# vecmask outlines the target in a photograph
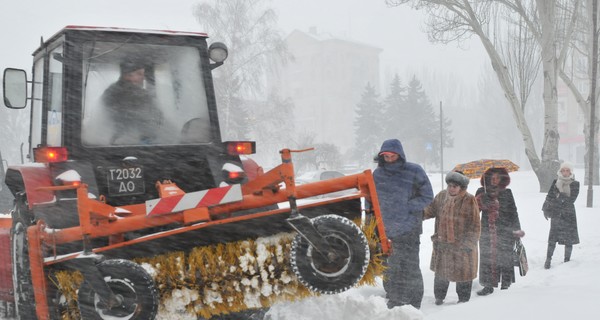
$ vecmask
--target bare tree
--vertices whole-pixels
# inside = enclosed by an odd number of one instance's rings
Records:
[[[525,17],[532,30],[541,30],[535,33],[542,47],[542,56],[545,61],[544,68],[544,74],[554,76],[556,72],[569,88],[575,97],[584,112],[584,136],[590,136],[589,123],[589,99],[584,99],[573,78],[577,73],[589,75],[591,63],[587,62],[586,71],[571,69],[576,72],[567,72],[565,68],[574,66],[566,62],[579,60],[578,56],[580,52],[587,52],[588,56],[591,51],[589,38],[581,38],[577,35],[586,34],[591,34],[589,16],[585,13],[589,12],[589,5],[585,10],[581,0],[562,0],[546,1],[537,0],[538,15],[532,15],[522,8],[521,1],[503,1],[523,17]],[[582,46],[583,50],[577,48],[578,39],[582,39],[588,44]],[[586,154],[592,148],[586,139]],[[598,159],[594,157],[593,164],[598,167]],[[586,155],[586,172],[590,165]],[[593,179],[598,182],[598,175]],[[549,84],[545,77],[545,85]]]
[[[194,13],[199,22],[213,39],[217,39],[227,44],[229,48],[229,57],[227,63],[215,70],[215,85],[220,112],[221,121],[223,125],[223,136],[230,139],[245,139],[249,135],[250,129],[248,123],[250,110],[247,101],[256,99],[259,95],[263,94],[265,72],[272,64],[270,59],[279,59],[284,60],[288,57],[286,48],[280,32],[277,28],[277,16],[274,10],[266,7],[264,0],[237,0],[219,1],[203,1],[195,7]]]
[[[580,0],[566,2],[562,7],[563,11],[571,13],[569,21],[565,25],[560,34],[562,41],[569,44],[561,53],[559,60],[559,76],[571,91],[584,115],[584,136],[588,138],[591,134],[598,135],[598,116],[595,120],[594,133],[590,129],[591,103],[591,93],[585,90],[586,86],[580,84],[590,83],[592,79],[591,73],[593,61],[593,54],[592,45],[594,34],[592,27],[592,19],[591,0],[582,1]],[[594,145],[589,143],[589,139],[585,139],[585,144],[585,163],[586,172],[590,171],[589,154]],[[598,152],[594,152],[594,157],[591,166],[595,168],[599,168],[599,159]],[[593,179],[595,185],[599,184],[600,176],[598,170],[593,170]],[[586,173],[585,183],[589,183],[589,178]],[[600,94],[596,92],[596,102]]]
[[[267,165],[271,163],[277,164],[281,161],[278,155],[278,151],[284,148],[289,148],[294,147],[290,144],[294,137],[295,129],[293,114],[294,104],[290,98],[285,99],[281,97],[277,91],[271,91],[265,101],[258,101],[251,105],[252,111],[249,117],[249,124],[252,129],[251,135],[257,142],[257,154],[252,158],[260,158],[262,164]]]
[[[314,149],[316,144],[316,135],[312,132],[305,132],[307,131],[298,133],[294,142],[294,147],[299,150],[307,150],[308,151],[300,152],[293,154],[294,168],[296,173],[300,173],[317,169],[317,155]],[[311,151],[306,149],[313,148]]]
[[[518,94],[522,109],[525,110],[526,105],[540,70],[541,59],[537,45],[535,40],[525,25],[524,19],[518,16],[515,21],[507,25],[503,25],[506,33],[496,33],[496,37],[502,39],[506,35],[505,41],[497,41],[496,45],[505,61],[511,80],[515,87],[514,90]],[[508,13],[507,19],[511,19],[510,13]]]
[[[5,108],[0,108],[0,116],[4,121],[6,125],[0,126],[0,135],[2,138],[0,141],[0,151],[3,157],[4,165],[11,164],[17,164],[23,161],[27,161],[23,152],[23,148],[27,149],[28,126],[30,113],[29,114],[29,109],[16,110]]]
[[[490,59],[494,71],[509,103],[517,126],[521,134],[525,147],[525,152],[540,184],[540,191],[547,191],[558,167],[558,147],[559,137],[557,123],[556,62],[552,29],[542,23],[544,28],[533,29],[530,21],[524,17],[522,21],[528,28],[523,28],[521,22],[519,32],[530,32],[540,45],[544,77],[545,127],[541,158],[538,156],[533,138],[524,114],[526,100],[531,88],[532,75],[514,74],[514,70],[521,70],[522,65],[511,69],[507,61],[516,67],[520,62],[535,66],[535,59],[527,58],[532,53],[521,53],[519,57],[503,56],[507,48],[499,46],[497,35],[507,31],[504,27],[498,28],[498,20],[503,12],[498,4],[503,4],[507,8],[514,10],[516,4],[530,14],[536,13],[534,4],[524,7],[520,1],[511,2],[507,1],[428,0],[386,0],[387,5],[394,6],[409,4],[415,9],[423,10],[428,14],[429,20],[427,24],[429,39],[435,42],[447,43],[464,40],[474,35],[479,38]],[[542,15],[552,17],[554,7],[542,5]],[[527,42],[521,42],[519,50],[533,50],[531,45],[524,46]]]

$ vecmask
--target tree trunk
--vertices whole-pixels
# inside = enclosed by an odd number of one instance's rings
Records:
[[[593,173],[593,185],[599,185],[600,179],[599,180],[600,175],[599,171],[600,165],[600,159],[598,149],[598,143],[596,140],[595,144],[594,157],[592,165],[594,169],[592,173]],[[585,172],[588,173],[590,169],[589,156],[590,151],[593,146],[589,144],[589,139],[585,138],[585,153],[584,157],[585,168]],[[584,124],[584,137],[589,137],[590,133],[590,124],[588,120]],[[599,124],[596,116],[596,122],[594,126],[595,132],[596,130],[595,137],[599,136],[598,135],[598,128]],[[585,173],[584,185],[589,185],[589,175]],[[587,118],[589,119],[589,115]]]
[[[589,33],[589,44],[588,48],[590,53],[588,59],[590,82],[590,90],[586,105],[588,108],[584,114],[587,116],[584,125],[585,147],[585,175],[584,184],[589,185],[598,185],[599,166],[598,147],[598,130],[599,125],[597,109],[598,99],[597,81],[598,59],[598,43],[597,14],[598,16],[597,0],[593,0],[591,7],[592,9],[590,15],[592,23],[591,29]],[[588,192],[588,207],[592,205],[592,198]]]
[[[569,88],[576,100],[580,109],[584,115],[584,137],[589,137],[590,131],[590,123],[591,109],[590,102],[583,97],[581,93],[573,82],[572,78],[567,75],[563,69],[559,73],[561,78]],[[589,172],[589,164],[588,157],[591,147],[589,143],[589,139],[585,139],[585,149],[584,161],[585,165],[585,173]],[[593,168],[600,168],[600,159],[597,150],[594,155]],[[600,181],[600,170],[594,170],[593,175],[594,185],[598,185]],[[594,128],[596,132],[596,137],[598,134],[598,120]],[[585,174],[585,179],[584,184],[587,185],[589,178],[587,174]]]
[[[545,113],[544,124],[544,142],[541,155],[541,164],[536,173],[540,182],[540,192],[546,192],[549,188],[551,183],[555,177],[559,167],[558,154],[558,148],[560,137],[558,130],[558,106],[557,83],[558,74],[557,61],[557,51],[555,41],[555,1],[539,0],[536,2],[541,30],[540,34],[541,38],[540,40],[543,72],[543,81],[544,85],[543,96]]]
[[[542,155],[546,154],[546,159],[538,157],[530,130],[524,116],[523,110],[516,94],[506,67],[504,65],[500,56],[494,46],[480,29],[475,29],[475,31],[481,39],[483,45],[491,59],[492,65],[507,99],[511,107],[517,126],[521,133],[525,147],[525,152],[532,167],[537,176],[540,187],[540,192],[547,192],[549,189],[559,167],[557,152],[558,146],[557,115],[557,105],[554,103],[554,131],[550,130],[546,130],[544,137],[544,143],[542,151]],[[553,154],[554,154],[554,159],[547,158]]]

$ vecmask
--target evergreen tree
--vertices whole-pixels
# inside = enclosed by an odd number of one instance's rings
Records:
[[[430,101],[424,90],[419,80],[414,75],[407,88],[406,103],[406,109],[410,120],[404,123],[403,134],[400,138],[407,153],[410,157],[409,161],[413,161],[424,165],[430,163],[437,163],[439,160],[440,152],[439,148],[440,142],[440,131],[439,116],[434,111]],[[449,126],[452,124],[449,119],[444,117],[443,121],[444,125],[444,137],[445,145],[452,145]]]
[[[277,13],[270,6],[269,2],[264,0],[230,0],[226,1],[206,0],[196,5],[194,9],[194,14],[204,30],[210,34],[211,38],[223,41],[229,48],[229,55],[227,61],[213,72],[215,92],[219,111],[222,139],[229,140],[248,139],[251,131],[248,125],[250,118],[252,101],[260,99],[264,94],[264,81],[265,71],[274,65],[272,59],[287,60],[288,54],[281,32],[277,27]]]
[[[382,133],[386,124],[383,120],[383,114],[384,106],[379,100],[379,96],[376,92],[374,87],[368,82],[360,100],[355,109],[357,115],[354,121],[355,133],[356,139],[354,151],[354,158],[358,161],[360,166],[363,167],[373,162],[373,158],[377,153],[382,140]]]
[[[406,88],[404,88],[398,75],[396,74],[390,86],[390,92],[385,99],[385,110],[384,114],[385,124],[383,132],[382,140],[394,138],[399,138],[407,135],[407,125],[411,122],[406,105]]]

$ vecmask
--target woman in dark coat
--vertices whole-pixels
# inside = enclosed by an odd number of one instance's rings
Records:
[[[476,192],[476,197],[481,214],[480,256],[479,281],[484,288],[476,293],[483,296],[491,294],[494,287],[498,287],[498,283],[501,283],[501,289],[507,289],[515,280],[513,256],[513,249],[517,238],[523,237],[524,233],[521,228],[515,201],[511,190],[506,187],[510,184],[510,178],[505,168],[489,168],[484,174],[481,179],[482,186]]]
[[[551,261],[557,242],[562,245],[565,245],[564,262],[570,261],[573,245],[579,243],[576,213],[574,203],[578,196],[579,192],[579,183],[572,172],[572,166],[568,163],[564,162],[557,173],[557,179],[553,181],[545,200],[552,203],[553,210],[551,216],[546,216],[546,219],[551,218],[551,224],[548,241],[547,258],[545,262],[544,268],[549,269],[551,265]]]
[[[467,192],[469,179],[460,172],[450,172],[446,176],[447,189],[438,193],[431,204],[424,211],[424,219],[435,218],[435,232],[431,238],[433,242],[433,249],[430,269],[435,272],[434,285],[434,293],[437,305],[443,304],[449,287],[449,282],[456,282],[456,290],[460,303],[469,301],[471,295],[472,281],[477,277],[478,263],[478,243],[480,231],[480,224],[479,209],[474,196]]]

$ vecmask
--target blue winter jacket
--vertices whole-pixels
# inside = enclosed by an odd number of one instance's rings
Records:
[[[422,233],[422,210],[433,201],[433,191],[428,177],[422,167],[417,164],[406,162],[406,158],[401,142],[395,138],[383,142],[380,152],[389,151],[397,153],[399,157],[398,161],[391,163],[387,163],[380,158],[379,165],[373,172],[376,188],[387,236],[392,238],[415,232]]]

